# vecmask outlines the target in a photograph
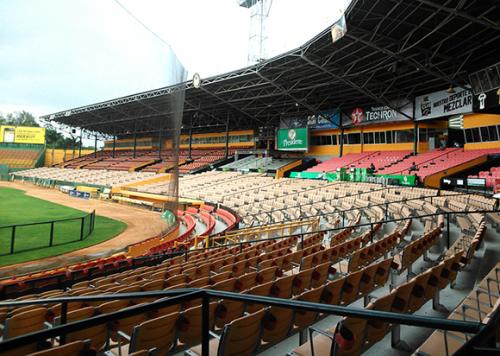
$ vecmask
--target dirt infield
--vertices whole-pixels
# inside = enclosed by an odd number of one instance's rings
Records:
[[[42,188],[28,183],[12,182],[0,182],[0,186],[23,190],[28,195],[50,201],[59,204],[89,212],[96,209],[96,214],[118,220],[127,224],[126,230],[115,237],[102,243],[65,254],[28,262],[8,266],[0,268],[0,277],[12,275],[14,273],[24,273],[62,266],[85,260],[92,259],[122,249],[127,245],[141,241],[158,234],[168,226],[161,219],[159,213],[148,211],[141,209],[104,201],[73,198],[54,189]]]

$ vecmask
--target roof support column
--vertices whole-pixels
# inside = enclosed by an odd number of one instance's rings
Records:
[[[229,138],[229,114],[228,112],[226,123],[225,134],[225,156],[226,160],[228,158],[228,154]]]
[[[81,157],[82,145],[82,135],[83,129],[80,129],[80,133],[79,148],[79,157]]]
[[[413,149],[413,154],[416,155],[417,155],[418,151],[419,135],[419,126],[417,121],[415,121],[414,124],[414,130]]]
[[[116,141],[116,135],[113,135],[113,144],[112,157],[115,158]]]
[[[159,139],[158,148],[158,156],[159,160],[162,160],[162,157],[161,152],[163,147],[162,142],[163,138],[162,137],[162,127],[160,127],[159,134],[159,136],[158,141]]]
[[[415,109],[416,111],[415,104],[416,102],[414,98],[413,103],[413,110],[412,114],[414,123],[414,127],[413,134],[414,134],[413,141],[413,154],[416,155],[418,151],[418,146],[419,132],[418,123],[419,122],[415,121]]]
[[[191,159],[192,159],[192,127],[190,127],[189,130],[189,134],[188,151],[188,158]]]
[[[344,135],[344,128],[342,127],[341,129],[340,140],[339,157],[342,157],[343,155],[343,151]]]
[[[97,134],[95,134],[94,150],[94,157],[97,158]]]
[[[136,158],[137,139],[137,132],[136,128],[137,124],[136,125],[137,121],[134,121],[134,133],[133,140],[134,138],[133,151],[133,158]]]

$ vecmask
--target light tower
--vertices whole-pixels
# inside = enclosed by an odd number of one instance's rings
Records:
[[[250,26],[249,37],[248,60],[248,64],[253,64],[267,59],[266,46],[267,35],[266,34],[266,24],[272,4],[273,0],[237,0],[239,6],[250,9]]]

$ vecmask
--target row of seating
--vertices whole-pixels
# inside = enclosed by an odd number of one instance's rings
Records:
[[[41,155],[43,150],[44,150],[44,146],[40,145],[40,148],[36,149],[24,149],[1,147],[0,150],[0,164],[9,166],[11,168],[34,168],[36,164],[38,159]]]
[[[292,355],[297,356],[333,354],[334,349],[336,355],[358,355],[378,341],[382,340],[391,329],[397,334],[399,333],[399,325],[392,325],[391,323],[378,320],[369,320],[350,317],[346,317],[333,328],[326,331],[310,328],[310,341],[292,351]],[[402,313],[413,313],[421,308],[427,301],[435,299],[441,290],[456,279],[459,267],[460,254],[448,258],[418,275],[407,282],[393,289],[390,293],[371,302],[366,308],[370,310],[387,311]],[[319,336],[312,337],[314,333],[319,333]],[[347,338],[347,342],[342,342],[343,338]],[[399,335],[392,339],[397,340]]]
[[[116,171],[98,170],[78,169],[78,170],[62,168],[54,168],[43,167],[39,168],[15,172],[15,176],[19,177],[24,180],[34,179],[43,180],[63,181],[75,183],[97,185],[109,187],[131,184],[149,180],[152,178],[157,177],[154,173],[136,172],[126,172]]]
[[[207,264],[196,267],[197,263],[184,264],[184,274],[179,270],[183,267],[173,268],[180,259],[168,260],[163,271],[154,266],[106,278],[101,278],[84,285],[85,281],[72,287],[69,294],[82,296],[106,293],[126,293],[161,289],[169,284],[169,288],[196,287],[209,287],[209,278],[213,284],[210,288],[232,291],[241,291],[250,288],[248,292],[261,295],[271,295],[288,298],[294,293],[299,300],[306,290],[325,283],[328,277],[330,262],[273,281],[277,275],[278,267],[266,267],[258,272],[236,273],[232,267],[226,272],[222,266],[220,278],[216,279],[217,275],[195,279],[188,284],[189,274],[204,270],[210,273]],[[342,291],[342,303],[348,303],[380,284],[384,284],[388,277],[391,260],[380,263],[358,273],[341,278],[331,285],[331,293],[339,294],[339,286]],[[110,310],[112,302],[101,304],[97,302],[87,303],[70,303],[69,308],[68,321],[80,320],[83,315],[89,317],[95,314],[95,308],[99,309],[101,313],[103,308],[108,312],[122,309],[128,306],[127,301],[117,301],[114,305],[117,309]],[[244,310],[250,310],[229,302],[220,301],[220,305],[224,313],[217,314],[221,319],[220,325],[226,325],[233,317],[242,315]],[[38,319],[29,313],[30,320],[46,320],[56,318],[60,315],[60,305],[54,305],[43,311],[37,310]],[[11,310],[6,318],[6,325],[12,325],[17,320],[28,316],[22,307],[16,310]],[[120,328],[130,329],[133,325],[141,322],[136,318],[127,318],[131,323],[119,321]],[[102,330],[92,338],[94,344],[98,338],[97,346],[101,345],[102,335],[108,335]],[[219,261],[222,265],[232,256],[229,251],[221,251],[226,257]],[[240,256],[247,258],[240,261],[247,263],[249,255],[248,251],[234,257],[233,262]],[[55,292],[37,297],[49,296],[53,297],[60,296],[65,292]],[[272,244],[268,244],[267,248],[282,246],[286,243],[282,241]],[[5,337],[12,337],[13,333],[10,328]],[[31,332],[36,323],[31,323],[29,327]],[[307,248],[313,252],[314,245]],[[297,239],[288,239],[289,244]],[[213,254],[211,258],[215,258],[218,254]],[[147,275],[151,280],[143,279]],[[146,300],[134,301],[140,303]],[[80,333],[77,338],[82,338]],[[95,336],[100,334],[100,339]],[[265,272],[269,269],[271,273]]]
[[[488,324],[492,315],[500,309],[500,281],[499,277],[500,273],[500,263],[493,268],[455,309],[449,315],[447,319],[483,322],[481,323]],[[469,335],[458,332],[451,332],[436,330],[431,335],[416,351],[416,355],[420,356],[441,355],[449,356],[453,354],[466,342],[470,339]]]

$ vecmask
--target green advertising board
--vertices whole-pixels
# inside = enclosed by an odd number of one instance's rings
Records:
[[[399,185],[406,186],[415,186],[417,182],[416,180],[416,176],[412,175],[396,175],[382,174],[378,174],[374,176],[395,180],[394,181],[399,181]]]
[[[308,151],[308,128],[291,128],[289,129],[279,129],[277,136],[277,149],[281,151]]]

